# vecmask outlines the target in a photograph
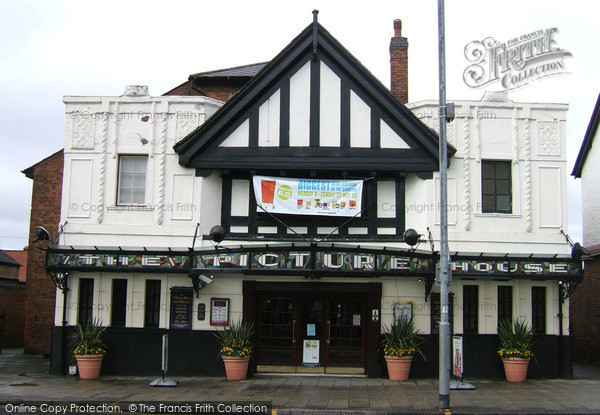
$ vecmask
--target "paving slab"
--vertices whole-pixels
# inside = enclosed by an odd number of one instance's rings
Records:
[[[123,402],[215,403],[224,402],[269,402],[278,415],[291,414],[354,414],[358,415],[416,413],[438,413],[438,379],[423,379],[395,382],[385,379],[372,379],[364,377],[267,376],[263,375],[237,382],[229,382],[225,378],[211,377],[175,377],[180,385],[172,388],[153,388],[148,385],[154,378],[105,376],[96,381],[82,381],[75,377],[53,376],[48,373],[49,361],[39,356],[24,355],[21,350],[4,349],[0,357],[0,404],[23,402],[103,402],[109,404]],[[533,414],[552,413],[600,413],[600,369],[580,367],[574,370],[574,379],[529,380],[520,384],[511,384],[504,381],[482,380],[470,381],[477,389],[451,391],[451,413],[529,413]]]

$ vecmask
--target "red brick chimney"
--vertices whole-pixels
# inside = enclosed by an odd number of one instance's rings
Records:
[[[402,23],[400,19],[396,19],[394,22],[394,37],[391,38],[390,47],[391,77],[391,91],[398,100],[404,104],[408,103],[408,43],[407,38],[401,36],[402,27]]]

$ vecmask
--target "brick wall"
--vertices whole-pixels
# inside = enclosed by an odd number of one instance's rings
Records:
[[[249,79],[242,81],[235,81],[219,83],[213,82],[210,84],[195,85],[195,88],[192,88],[190,80],[182,84],[170,91],[163,95],[203,96],[205,96],[225,102],[238,92],[245,84]]]
[[[18,279],[19,271],[20,267],[16,265],[11,265],[2,263],[1,265],[0,263],[0,277],[5,277]]]
[[[578,286],[570,299],[571,332],[573,337],[573,362],[591,362],[600,363],[600,257],[597,257],[592,260],[586,262],[583,280]]]
[[[3,331],[0,335],[2,342],[1,347],[22,347],[24,340],[25,302],[25,283],[19,281],[15,278],[14,280],[6,279],[0,279],[0,320],[4,312],[4,324]]]
[[[33,173],[33,183],[29,238],[29,252],[27,266],[26,303],[24,343],[25,353],[33,353],[50,354],[51,348],[51,335],[54,322],[55,296],[56,289],[50,278],[45,271],[45,251],[39,249],[32,244],[37,226],[43,226],[54,237],[60,220],[63,168],[63,151],[61,150],[26,170]],[[44,241],[36,244],[43,245]]]
[[[391,91],[398,100],[404,104],[408,103],[408,43],[407,38],[401,36],[402,23],[399,19],[394,21],[394,28],[395,36],[391,39],[390,48],[391,82]]]

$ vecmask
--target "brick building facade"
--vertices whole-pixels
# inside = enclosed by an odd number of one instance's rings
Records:
[[[600,198],[600,193],[597,182],[600,175],[600,153],[598,145],[593,147],[600,123],[600,95],[599,95],[586,132],[572,174],[575,178],[581,178],[583,202],[583,244],[587,249],[584,253],[585,267],[583,282],[578,286],[571,298],[571,312],[573,316],[571,327],[573,338],[573,355],[574,361],[600,363]]]
[[[41,226],[48,230],[52,237],[56,232],[60,219],[60,209],[63,175],[63,149],[22,171],[26,176],[33,180],[29,238],[29,252],[27,266],[27,281],[25,307],[25,319],[24,348],[26,353],[50,354],[51,348],[51,337],[54,315],[56,289],[50,278],[45,271],[45,251],[37,248],[32,242],[35,236],[36,227]]]
[[[570,314],[573,316],[571,322],[571,330],[573,337],[573,361],[583,363],[600,363],[600,357],[598,353],[600,350],[600,320],[599,316],[600,304],[600,246],[596,246],[591,252],[594,256],[586,262],[583,281],[579,285],[571,297],[570,308]]]
[[[23,329],[25,310],[25,282],[19,279],[19,271],[22,265],[16,261],[4,251],[0,251],[0,352],[3,347],[17,347],[23,345]]]
[[[237,67],[199,73],[190,75],[187,81],[165,93],[164,96],[206,96],[223,102],[227,101],[246,85],[250,79],[260,71],[267,63],[258,63],[256,64],[246,65]]]

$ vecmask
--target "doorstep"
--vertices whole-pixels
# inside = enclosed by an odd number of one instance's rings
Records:
[[[256,374],[275,375],[328,376],[344,376],[367,377],[364,368],[360,367],[310,367],[294,366],[264,365],[258,365]]]

